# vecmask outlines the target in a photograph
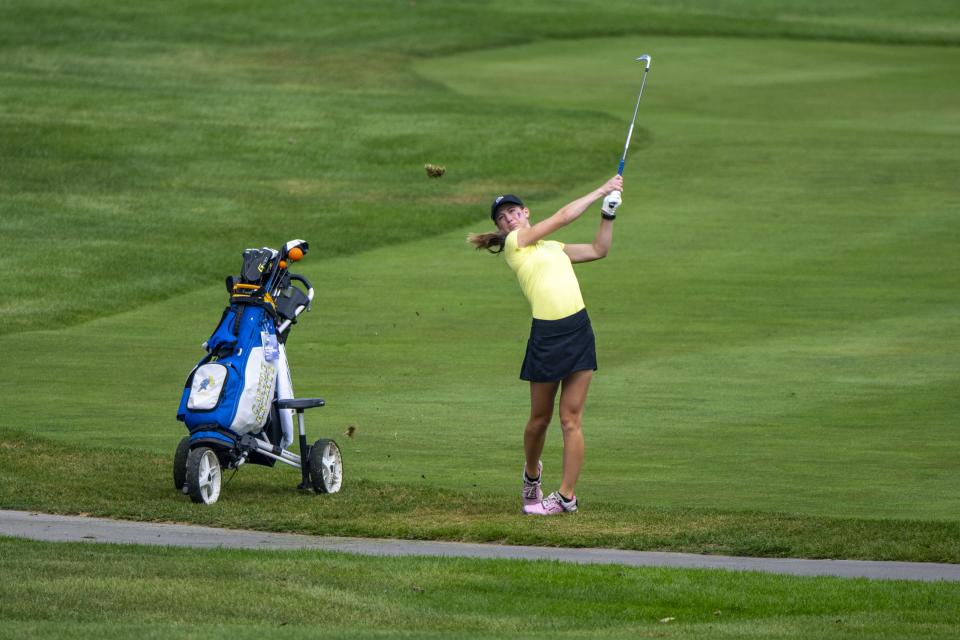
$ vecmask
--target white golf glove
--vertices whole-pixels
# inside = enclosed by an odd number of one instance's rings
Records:
[[[616,211],[622,201],[621,198],[621,192],[617,191],[614,191],[604,197],[602,207],[601,209],[602,215],[605,219],[612,220],[616,218]]]

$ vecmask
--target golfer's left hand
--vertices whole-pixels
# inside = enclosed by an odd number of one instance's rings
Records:
[[[622,201],[620,191],[614,191],[604,197],[602,204],[601,210],[607,219],[614,219],[616,215],[616,211]]]

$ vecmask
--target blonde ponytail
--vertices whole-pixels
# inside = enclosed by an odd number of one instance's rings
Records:
[[[507,233],[502,231],[481,233],[472,233],[467,236],[467,241],[475,246],[477,250],[485,249],[492,253],[499,253],[503,251]]]

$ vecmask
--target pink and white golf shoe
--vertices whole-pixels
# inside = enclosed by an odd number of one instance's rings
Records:
[[[525,506],[529,505],[538,504],[543,498],[543,494],[541,486],[542,470],[542,460],[538,464],[538,475],[536,481],[531,481],[527,479],[525,468],[522,474],[523,483],[522,488],[522,496]]]
[[[523,506],[523,513],[527,515],[556,515],[576,512],[578,507],[575,495],[569,502],[563,499],[559,492],[554,492],[538,503]]]

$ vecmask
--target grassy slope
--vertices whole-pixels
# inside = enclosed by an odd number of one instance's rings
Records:
[[[786,12],[777,2],[637,3],[621,0],[597,4],[572,2],[365,2],[363,7],[285,2],[271,4],[170,1],[134,7],[114,0],[88,4],[62,0],[5,2],[0,9],[0,73],[5,87],[0,99],[0,231],[5,241],[0,266],[10,288],[0,307],[0,334],[73,323],[185,292],[222,276],[222,263],[235,256],[234,247],[261,243],[266,220],[280,237],[298,234],[310,237],[327,256],[348,253],[462,225],[474,215],[473,203],[489,197],[507,177],[522,176],[527,193],[558,196],[582,176],[583,167],[612,154],[621,133],[593,113],[559,114],[464,101],[410,74],[409,61],[425,56],[532,41],[637,33],[704,34],[950,44],[960,43],[960,19],[952,2],[927,2],[918,8],[890,2],[807,2]],[[444,199],[419,179],[423,162],[456,164],[457,191]],[[578,137],[578,162],[556,162],[571,140],[549,140],[558,128],[603,131],[602,136]],[[520,144],[535,154],[529,163],[511,157],[509,143]]]
[[[255,638],[376,637],[456,638],[533,637],[619,638],[654,637],[689,638],[847,638],[954,638],[960,625],[960,586],[949,582],[933,584],[775,576],[731,572],[560,565],[555,563],[450,559],[365,558],[312,552],[208,551],[97,545],[55,545],[0,539],[0,616],[10,637],[184,638],[207,637]]]
[[[262,527],[370,532],[391,511],[382,533],[652,546],[784,554],[955,559],[957,481],[954,474],[957,354],[949,337],[956,318],[955,222],[955,90],[941,80],[956,63],[956,49],[649,37],[539,45],[421,64],[414,75],[407,63],[418,54],[489,45],[493,22],[477,17],[470,34],[413,10],[351,39],[371,18],[358,12],[336,29],[303,31],[295,4],[272,17],[236,13],[211,37],[209,7],[191,8],[153,22],[135,12],[39,11],[42,38],[10,40],[3,59],[18,88],[3,96],[4,215],[5,263],[14,292],[5,303],[2,352],[27,366],[3,371],[4,429],[19,431],[4,448],[4,506],[79,508],[122,514],[251,524],[264,491],[278,503],[259,519]],[[169,499],[163,463],[181,433],[171,416],[182,377],[224,299],[215,286],[66,330],[15,333],[40,317],[49,327],[133,306],[219,279],[235,267],[239,247],[307,236],[325,259],[305,267],[322,289],[318,310],[295,334],[292,350],[300,392],[325,394],[332,404],[310,424],[312,434],[336,435],[348,424],[359,425],[358,438],[344,443],[349,479],[364,480],[342,496],[376,508],[368,518],[339,518],[322,505],[290,518],[289,473],[245,471],[226,492],[235,503],[203,514]],[[578,539],[571,523],[544,535],[497,513],[515,506],[501,494],[513,481],[525,391],[513,380],[527,312],[502,264],[462,249],[463,222],[509,179],[543,211],[589,185],[583,172],[615,164],[635,68],[605,65],[625,51],[654,50],[656,65],[627,177],[633,177],[611,260],[580,270],[601,340],[601,364],[588,415],[591,454],[581,491],[597,518]],[[766,34],[838,36],[817,23],[843,24],[844,18],[814,4],[805,19],[788,20],[757,4],[725,22],[708,12],[654,17],[636,29],[708,30]],[[849,38],[936,41],[957,22],[932,8],[940,30],[926,29],[928,17],[891,15],[844,26]],[[490,502],[493,525],[467,525],[442,506],[467,495]],[[106,449],[70,458],[41,454],[19,458],[37,436]],[[585,34],[572,8],[528,33],[565,37]],[[423,501],[429,516],[419,530],[404,522],[409,506],[384,497],[385,478],[399,497]],[[483,98],[492,79],[525,89],[529,105]],[[950,521],[940,524],[820,520],[835,515]],[[428,182],[420,172],[424,160],[448,164],[443,182]],[[349,257],[345,254],[425,233],[436,237]],[[531,25],[536,11],[519,8],[510,29]],[[423,489],[440,477],[452,496]],[[27,34],[23,15],[2,28]],[[140,458],[144,467],[103,472]],[[274,224],[268,239],[254,223]],[[659,523],[645,532],[643,516]]]

